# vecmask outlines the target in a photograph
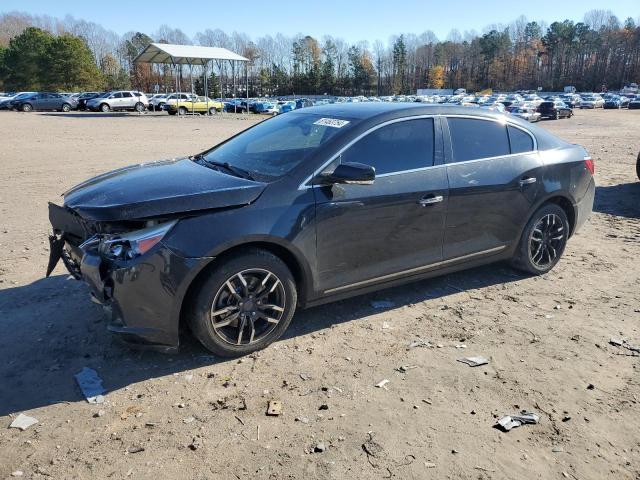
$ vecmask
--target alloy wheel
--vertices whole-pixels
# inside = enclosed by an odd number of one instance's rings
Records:
[[[542,269],[546,268],[553,263],[562,252],[563,245],[566,240],[565,233],[565,229],[562,221],[558,215],[552,214],[547,214],[540,218],[531,232],[529,240],[529,255],[533,264]]]
[[[233,345],[250,345],[263,339],[273,331],[284,316],[286,301],[284,286],[281,280],[271,271],[264,269],[248,269],[237,273],[228,278],[217,291],[212,304],[210,318],[214,332],[224,341]]]

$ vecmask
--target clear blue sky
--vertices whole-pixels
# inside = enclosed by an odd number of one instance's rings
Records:
[[[501,0],[470,1],[466,0],[443,1],[421,0],[323,0],[311,2],[302,0],[284,0],[196,1],[188,0],[174,1],[158,0],[153,2],[113,0],[106,2],[96,2],[88,0],[1,0],[0,13],[15,10],[61,17],[68,14],[98,23],[120,34],[131,30],[152,33],[163,23],[182,30],[190,36],[207,28],[244,32],[253,38],[279,32],[289,35],[304,33],[319,38],[326,33],[350,41],[381,39],[385,42],[390,35],[402,33],[420,33],[430,29],[441,39],[445,38],[451,29],[481,31],[486,26],[492,24],[507,24],[522,14],[532,20],[543,20],[550,23],[556,20],[570,19],[576,21],[582,20],[584,13],[592,9],[609,9],[622,20],[630,16],[637,20],[640,16],[640,0],[537,0],[533,1]]]

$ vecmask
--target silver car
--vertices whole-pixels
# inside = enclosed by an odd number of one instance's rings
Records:
[[[88,110],[105,112],[123,110],[142,112],[148,107],[149,101],[143,93],[136,91],[115,91],[108,92],[96,98],[92,99],[87,102],[87,106]]]

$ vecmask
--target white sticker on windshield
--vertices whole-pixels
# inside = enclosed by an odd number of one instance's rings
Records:
[[[329,118],[322,118],[313,123],[315,124],[313,125],[319,125],[336,128],[341,128],[350,123],[349,121],[337,119]]]

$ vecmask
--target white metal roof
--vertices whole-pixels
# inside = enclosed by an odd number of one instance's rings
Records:
[[[141,63],[182,64],[203,65],[210,60],[223,60],[248,61],[248,59],[224,48],[192,45],[182,45],[158,43],[151,43],[135,58],[134,62]]]

